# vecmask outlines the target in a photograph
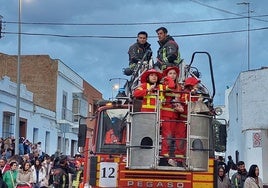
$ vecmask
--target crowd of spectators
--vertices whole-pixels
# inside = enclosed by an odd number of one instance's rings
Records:
[[[217,182],[218,188],[264,188],[262,180],[259,176],[259,168],[256,164],[252,164],[247,172],[244,161],[239,161],[235,164],[231,156],[228,156],[228,158],[227,165],[224,161],[224,158],[220,155],[217,162],[218,168],[218,178]]]
[[[19,154],[15,156],[15,139],[12,137],[4,139],[0,138],[0,146],[1,150],[0,157],[0,187],[4,188],[27,187],[40,188],[44,187],[65,188],[77,188],[81,186],[83,175],[83,156],[79,154],[71,157],[64,155],[57,151],[51,156],[43,152],[41,148],[41,142],[35,143],[31,143],[28,139],[21,137],[19,140]]]

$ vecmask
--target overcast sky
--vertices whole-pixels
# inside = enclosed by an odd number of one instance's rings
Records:
[[[180,46],[181,57],[189,64],[193,51],[208,51],[212,58],[216,87],[215,104],[224,104],[224,92],[227,86],[232,86],[240,72],[248,70],[247,48],[248,28],[248,5],[236,5],[242,2],[250,2],[250,69],[257,69],[268,65],[267,59],[268,35],[268,0],[247,1],[231,0],[145,0],[138,0],[132,1],[124,0],[22,0],[22,55],[38,55],[47,54],[52,58],[61,60],[102,93],[105,99],[112,97],[112,85],[119,81],[114,80],[110,82],[110,78],[128,78],[121,73],[123,68],[128,66],[128,47],[135,42],[137,33],[142,30],[147,31],[150,37],[148,41],[152,46],[154,59],[156,55],[158,44],[155,29],[164,25]],[[4,36],[0,41],[0,52],[16,56],[18,49],[18,23],[18,0],[0,0],[0,14],[3,18]],[[202,72],[202,80],[207,80],[209,72]],[[200,60],[205,62],[206,58],[200,57]]]

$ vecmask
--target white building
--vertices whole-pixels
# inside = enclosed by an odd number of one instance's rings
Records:
[[[57,90],[56,114],[57,124],[59,125],[58,148],[62,148],[63,153],[68,154],[77,153],[78,149],[77,145],[78,133],[78,121],[79,116],[87,117],[88,107],[88,102],[84,99],[83,94],[83,79],[71,69],[59,60],[57,60],[58,62]],[[77,117],[74,115],[78,115]]]
[[[267,170],[268,166],[268,110],[268,99],[267,95],[268,91],[268,68],[259,69],[243,72],[241,72],[236,81],[228,96],[229,116],[229,125],[227,129],[227,147],[226,156],[231,155],[235,161],[235,159],[244,161],[247,169],[253,164],[257,164],[260,169],[260,176],[267,185],[268,181],[268,174]]]
[[[20,113],[20,117],[22,117],[20,132],[27,137],[28,140],[33,143],[41,142],[43,151],[49,154],[54,153],[56,148],[52,147],[56,141],[57,135],[56,123],[55,112],[48,110],[38,106],[34,105],[33,100],[33,93],[27,90],[26,86],[22,84],[21,87]],[[16,122],[15,118],[16,110],[16,101],[17,83],[11,82],[9,77],[5,76],[0,80],[0,122],[3,122],[2,126],[0,126],[0,132],[3,138],[14,136],[15,126]]]
[[[77,153],[78,149],[78,130],[80,117],[87,117],[96,110],[96,101],[102,99],[102,94],[88,83],[68,66],[58,59],[52,59],[47,55],[29,55],[21,56],[21,92],[19,126],[19,135],[15,134],[16,116],[16,97],[17,85],[16,81],[17,63],[17,56],[8,55],[0,53],[0,77],[1,81],[0,92],[0,120],[1,124],[0,129],[0,137],[19,136],[25,137],[33,143],[41,142],[42,150],[48,154],[52,154],[58,151],[64,154],[73,155]],[[93,126],[93,123],[88,123],[89,128]]]

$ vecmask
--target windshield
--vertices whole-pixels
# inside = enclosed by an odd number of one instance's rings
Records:
[[[128,109],[106,109],[101,112],[99,121],[98,122],[98,137],[97,148],[97,152],[106,153],[125,153],[126,151],[126,146],[125,148],[126,140],[126,120]]]

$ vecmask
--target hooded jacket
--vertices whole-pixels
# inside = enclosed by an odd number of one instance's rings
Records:
[[[147,56],[144,59],[144,61],[149,61],[152,55],[151,51],[152,51],[150,46],[151,46],[147,41],[145,44],[141,44],[137,42],[130,46],[128,53],[129,55],[129,65],[134,64],[135,64],[139,61],[142,60],[143,57],[148,50]]]
[[[180,58],[179,47],[177,43],[175,42],[174,38],[169,35],[167,35],[166,39],[162,41],[158,41],[158,42],[160,46],[157,52],[158,65],[159,63],[163,65],[164,63],[166,66],[164,69],[169,66],[173,66],[180,63],[181,59]]]

